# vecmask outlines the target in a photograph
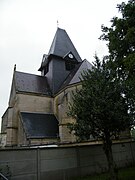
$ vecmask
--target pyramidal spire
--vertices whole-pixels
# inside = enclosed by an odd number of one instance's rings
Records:
[[[49,51],[48,55],[52,54],[57,56],[64,57],[67,53],[72,52],[72,53],[75,57],[78,62],[81,62],[82,60],[76,49],[68,35],[66,31],[65,30],[58,27],[52,43]]]

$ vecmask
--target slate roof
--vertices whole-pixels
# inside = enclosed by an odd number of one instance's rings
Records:
[[[92,64],[86,60],[84,60],[75,74],[72,78],[70,82],[69,81],[69,85],[72,84],[80,82],[80,79],[83,72],[89,70],[87,69],[92,69]]]
[[[16,91],[23,92],[29,92],[41,94],[45,95],[49,95],[50,97],[51,93],[46,77],[42,76],[38,76],[38,75],[31,74],[15,71],[14,77],[15,79],[15,85]]]
[[[56,118],[53,114],[35,113],[24,112],[20,112],[21,116],[22,123],[26,134],[27,139],[28,138],[58,138],[59,132],[58,124],[58,120]]]
[[[81,73],[85,70],[90,69],[92,66],[89,62],[85,60],[83,62],[82,60],[68,35],[64,29],[57,28],[57,30],[51,46],[49,51],[48,55],[46,55],[44,54],[42,61],[41,66],[39,70],[43,70],[42,69],[49,61],[49,57],[54,56],[55,56],[59,57],[65,61],[65,57],[69,52],[73,54],[73,55],[77,61],[75,69],[72,70],[65,80],[63,79],[60,86],[62,86],[54,93],[56,93],[60,90],[66,86],[76,83],[80,82]],[[23,92],[35,93],[50,96],[52,95],[51,89],[50,89],[48,81],[46,76],[42,76],[31,74],[15,71],[14,77],[15,79],[15,85],[16,91]],[[55,65],[55,69],[53,69],[53,71],[57,70]],[[58,78],[58,73],[57,76]]]
[[[76,84],[74,83],[79,83],[80,81],[81,76],[83,72],[89,70],[87,69],[92,69],[92,64],[86,60],[82,61],[84,62],[78,64],[75,69],[71,72],[63,83],[60,89],[62,89],[69,85]]]
[[[48,55],[51,55],[52,54],[57,56],[64,57],[67,53],[72,52],[75,57],[79,63],[80,62],[82,61],[82,60],[76,49],[67,33],[64,29],[57,28],[57,30],[51,46],[49,51]]]

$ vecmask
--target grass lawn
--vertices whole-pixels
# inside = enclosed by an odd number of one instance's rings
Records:
[[[132,167],[120,169],[119,170],[118,174],[119,180],[134,180],[135,178],[135,166],[133,167]],[[108,174],[107,173],[102,173],[104,174],[95,175],[88,176],[86,177],[76,178],[73,180],[104,180],[108,179]]]

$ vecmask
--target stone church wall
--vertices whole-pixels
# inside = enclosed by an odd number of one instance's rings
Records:
[[[7,113],[7,119],[8,117],[7,124],[6,134],[7,132],[6,137],[7,135],[6,141],[6,145],[8,146],[12,145],[16,145],[17,141],[17,129],[18,123],[16,114],[17,114],[16,104],[13,109],[13,106],[12,108],[8,108]]]
[[[18,107],[19,111],[30,112],[38,112],[49,113],[53,113],[53,99],[45,96],[41,96],[28,94],[17,94],[18,100]]]
[[[27,145],[29,145],[29,143],[27,139],[26,140],[26,135],[24,130],[24,126],[23,128],[22,123],[20,117],[18,117],[18,137],[17,142],[18,146]]]
[[[48,97],[43,96],[39,96],[28,94],[17,94],[18,103],[17,108],[18,106],[18,112],[24,111],[25,112],[30,112],[47,113],[53,113],[53,99]],[[26,135],[22,126],[22,124],[18,113],[18,122],[19,120],[18,127],[18,145],[24,145],[41,144],[46,143],[50,140],[40,139],[34,139],[28,140],[26,139]],[[50,142],[51,143],[52,139]]]
[[[8,122],[8,107],[6,111],[2,117],[1,130],[2,133],[6,133],[7,126]]]
[[[67,115],[68,111],[69,105],[70,104],[72,100],[72,96],[73,92],[77,92],[75,91],[80,88],[80,85],[73,85],[75,86],[71,86],[64,90],[54,98],[54,112],[59,121],[59,133],[61,142],[74,142],[76,141],[76,137],[72,134],[70,133],[68,127],[67,129],[67,124],[70,123],[72,123],[74,120],[70,117]]]
[[[23,131],[21,123],[19,119],[20,119],[19,115],[20,111],[29,112],[38,112],[49,113],[53,113],[53,99],[48,97],[35,95],[36,94],[19,94],[19,93],[13,98],[15,99],[14,103],[10,101],[10,105],[11,103],[13,106],[7,109],[7,110],[4,116],[3,117],[3,126],[2,130],[5,134],[6,132],[6,145],[9,146],[13,146],[18,144],[24,144],[22,143],[28,144],[27,140],[26,139],[24,131]],[[6,131],[5,133],[5,129],[6,127]]]

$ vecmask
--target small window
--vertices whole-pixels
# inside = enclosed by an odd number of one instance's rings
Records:
[[[66,70],[69,71],[75,68],[75,63],[70,61],[66,61],[65,64]]]

